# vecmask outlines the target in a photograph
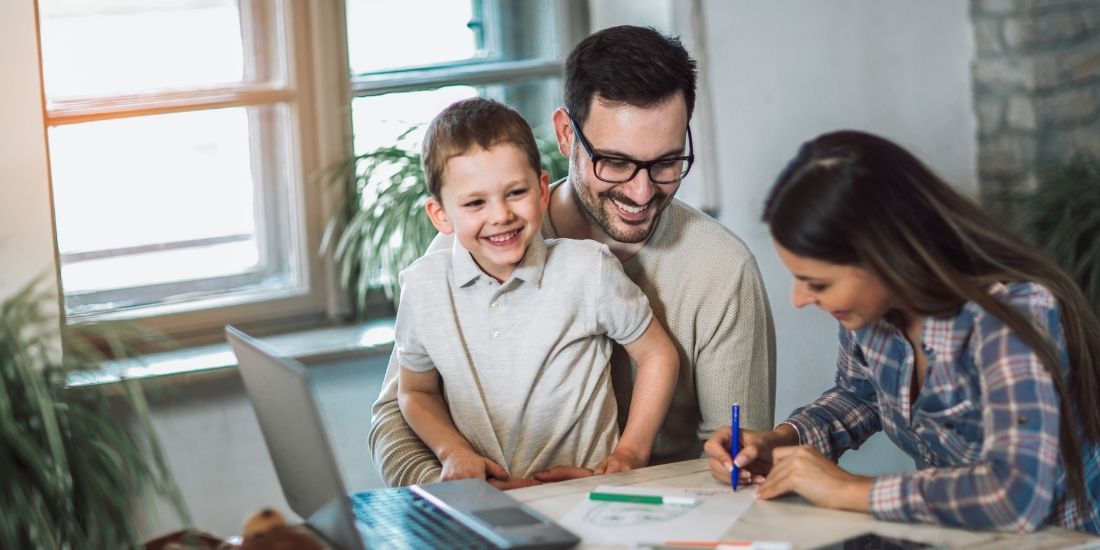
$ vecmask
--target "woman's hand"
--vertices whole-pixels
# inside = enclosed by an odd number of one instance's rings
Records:
[[[741,430],[741,450],[735,458],[729,455],[731,429],[727,427],[716,431],[705,444],[704,449],[709,458],[709,465],[713,478],[730,484],[730,473],[735,462],[740,468],[740,483],[762,483],[773,467],[773,450],[779,447],[797,445],[798,436],[794,429],[784,423],[774,430],[766,432]]]
[[[812,447],[804,446],[776,448],[772,453],[773,464],[767,478],[756,488],[756,497],[765,500],[788,493],[797,493],[813,504],[822,507],[863,512],[869,512],[869,497],[874,478],[848,473]]]

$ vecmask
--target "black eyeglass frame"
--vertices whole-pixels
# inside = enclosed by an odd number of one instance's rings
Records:
[[[634,179],[641,170],[645,169],[650,180],[658,184],[671,184],[681,182],[690,171],[695,159],[693,147],[693,140],[689,124],[687,128],[688,154],[685,156],[660,158],[648,161],[641,161],[631,158],[596,154],[590,143],[572,114],[567,112],[571,124],[578,139],[590,158],[596,178],[607,183],[618,184],[626,183]],[[600,176],[596,166],[599,161],[605,159],[625,161],[634,164],[634,169],[630,176],[621,180],[609,180]],[[689,163],[677,179],[669,181],[659,181],[653,178],[650,168],[657,164],[672,161],[684,161]]]

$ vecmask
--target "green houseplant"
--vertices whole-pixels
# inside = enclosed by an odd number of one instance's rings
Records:
[[[1022,230],[1057,263],[1062,267],[1079,286],[1096,312],[1100,315],[1100,161],[1093,157],[1078,155],[1064,164],[1052,167],[1044,173],[1036,190],[1025,195],[1018,203]]]
[[[190,525],[189,515],[169,471],[152,427],[144,396],[139,385],[126,381],[112,387],[69,388],[66,383],[70,374],[98,367],[105,354],[122,357],[133,350],[123,343],[139,333],[134,328],[87,330],[93,339],[73,338],[62,328],[63,353],[57,354],[57,319],[45,313],[52,297],[32,284],[0,303],[0,479],[0,548],[119,548],[140,546],[139,536],[131,519],[130,506],[139,489],[148,483],[169,500],[186,525]],[[119,404],[132,413],[137,426],[129,429],[118,420]],[[111,393],[121,389],[122,399]]]
[[[338,281],[349,293],[355,318],[362,318],[368,290],[381,288],[389,300],[396,302],[399,297],[399,273],[422,255],[437,233],[423,211],[428,195],[421,167],[420,144],[412,137],[418,125],[404,131],[394,144],[351,157],[330,172],[329,180],[340,189],[343,202],[327,225],[321,250],[330,250],[338,267]],[[535,130],[536,140],[542,159],[543,168],[550,172],[551,182],[564,177],[568,170],[568,159],[560,155],[553,132]]]

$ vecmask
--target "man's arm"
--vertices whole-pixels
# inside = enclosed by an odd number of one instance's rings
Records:
[[[419,438],[405,420],[401,412],[397,398],[398,376],[400,369],[395,354],[391,355],[382,389],[372,408],[372,419],[368,437],[373,459],[376,467],[387,486],[401,486],[439,481],[441,473],[441,465],[435,455]]]
[[[372,416],[368,440],[375,466],[387,486],[401,486],[439,481],[441,471],[441,465],[432,451],[420,440],[401,414],[397,396],[398,380],[400,369],[395,352],[391,354],[382,388],[372,408]],[[450,236],[437,235],[426,253],[450,248],[453,240]]]
[[[699,327],[699,342],[694,360],[695,381],[700,410],[699,439],[705,442],[714,431],[730,424],[730,404],[741,404],[741,424],[744,429],[763,431],[771,430],[773,426],[775,395],[775,352],[774,329],[769,302],[755,259],[750,256],[728,279],[723,278],[720,285],[711,287],[715,291],[702,307],[713,309],[706,317],[718,320],[713,327]]]

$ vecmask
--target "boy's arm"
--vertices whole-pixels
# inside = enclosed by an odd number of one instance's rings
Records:
[[[397,390],[401,368],[392,353],[383,386],[372,408],[372,417],[368,435],[368,440],[374,463],[387,486],[405,486],[439,481],[441,473],[441,464],[433,453],[416,434],[406,421],[399,407]]]
[[[667,413],[676,384],[679,370],[679,360],[676,348],[659,321],[654,317],[641,337],[623,346],[637,366],[637,370],[627,422],[619,442],[611,456],[596,468],[595,474],[608,473],[642,467],[648,464],[654,441]]]
[[[400,409],[410,426],[427,445],[443,464],[441,480],[477,477],[483,479],[489,477],[507,479],[507,472],[494,462],[479,455],[455,426],[442,394],[441,379],[437,370],[419,372],[401,367],[399,376],[398,401]]]
[[[372,416],[368,434],[368,441],[374,464],[387,486],[403,486],[440,481],[441,465],[435,456],[410,427],[400,411],[397,394],[400,366],[394,351],[391,355],[382,387],[372,409]],[[451,236],[439,234],[432,242],[425,254],[451,247],[453,240]]]

